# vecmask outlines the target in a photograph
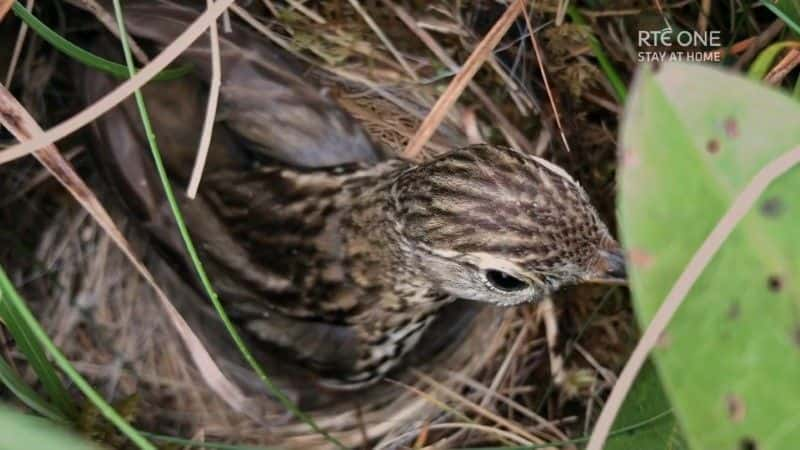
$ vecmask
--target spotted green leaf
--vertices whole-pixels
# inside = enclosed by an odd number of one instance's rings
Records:
[[[609,438],[604,450],[689,450],[680,429],[671,410],[671,406],[664,392],[656,370],[652,363],[647,363],[643,368],[633,387],[629,393],[613,427],[614,430],[626,430],[622,432],[617,431]]]
[[[781,450],[796,447],[800,439],[800,330],[800,168],[794,168],[771,184],[721,248],[695,284],[665,332],[653,356],[675,414],[691,448]],[[642,327],[646,326],[692,255],[754,174],[776,157],[800,145],[800,105],[779,92],[718,69],[688,64],[665,64],[656,74],[644,69],[635,84],[621,130],[620,198],[619,211],[622,239],[629,256],[634,305]]]

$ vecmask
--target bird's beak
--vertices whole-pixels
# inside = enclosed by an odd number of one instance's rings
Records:
[[[624,255],[621,249],[617,248],[610,250],[600,250],[600,259],[597,266],[597,273],[594,277],[590,277],[584,281],[591,283],[614,285],[627,285],[627,279],[626,265]]]

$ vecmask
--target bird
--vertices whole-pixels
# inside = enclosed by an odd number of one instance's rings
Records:
[[[358,124],[305,76],[303,65],[243,27],[234,27],[233,33],[221,35],[223,76],[220,119],[216,122],[208,162],[196,200],[179,195],[180,208],[219,298],[252,345],[269,345],[318,375],[317,384],[337,390],[356,390],[373,385],[401,366],[410,352],[430,339],[434,328],[458,328],[457,323],[438,320],[452,305],[468,302],[489,307],[507,307],[538,302],[565,286],[585,282],[622,279],[625,275],[624,255],[580,184],[562,168],[546,160],[506,146],[484,144],[459,147],[421,163],[394,156],[371,141]],[[129,101],[93,123],[96,159],[132,214],[192,284],[198,285],[158,182],[134,105]],[[169,174],[179,185],[188,179],[201,126],[208,59],[208,42],[198,42],[183,57],[195,65],[195,75],[176,80],[150,83],[144,93]],[[171,41],[198,13],[190,3],[160,0],[125,2],[125,19],[131,34],[157,47]],[[115,85],[114,80],[96,71],[86,69],[80,75],[81,93],[88,104]],[[94,52],[114,56],[114,39],[96,39]]]

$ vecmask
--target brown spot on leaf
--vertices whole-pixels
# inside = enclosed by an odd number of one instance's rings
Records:
[[[664,331],[658,338],[656,342],[655,347],[661,349],[665,349],[670,347],[672,343],[672,338],[670,334],[668,332]]]
[[[760,210],[763,215],[767,217],[777,217],[783,212],[784,208],[784,204],[781,198],[777,197],[771,197],[762,202]]]
[[[768,289],[772,292],[776,292],[776,293],[781,291],[783,287],[783,278],[777,275],[772,275],[768,277],[767,282]]]
[[[4,108],[0,108],[0,122],[3,122],[7,124],[7,128],[17,131],[26,138],[31,137],[23,130],[22,118],[13,110]]]
[[[707,142],[706,147],[707,151],[711,154],[715,154],[719,152],[720,148],[720,144],[718,140],[716,139],[711,139]]]
[[[650,62],[650,66],[653,74],[658,74],[662,66],[660,62],[661,61],[655,60]]]
[[[653,262],[652,256],[646,251],[640,248],[634,248],[629,251],[628,258],[632,265],[641,268],[647,268],[651,266]]]
[[[738,122],[732,117],[730,117],[725,120],[723,125],[725,130],[726,135],[730,138],[737,138],[739,135]]]
[[[800,324],[796,324],[794,329],[792,335],[793,344],[799,349],[800,349]]]
[[[641,162],[641,158],[638,151],[631,148],[624,150],[622,157],[622,163],[624,167],[629,168],[634,168],[639,166]]]
[[[734,320],[739,318],[741,312],[741,308],[738,301],[733,301],[730,305],[727,311],[727,316],[730,320]]]
[[[746,413],[746,406],[742,398],[737,395],[733,394],[728,394],[725,399],[729,419],[735,423],[739,423],[743,421],[745,417]]]
[[[754,438],[748,437],[744,437],[739,441],[739,445],[738,450],[758,450],[758,445]]]

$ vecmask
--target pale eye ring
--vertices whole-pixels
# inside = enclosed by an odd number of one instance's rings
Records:
[[[503,292],[517,292],[528,288],[529,284],[525,281],[502,271],[490,269],[485,272],[485,277],[488,285],[493,288]]]

